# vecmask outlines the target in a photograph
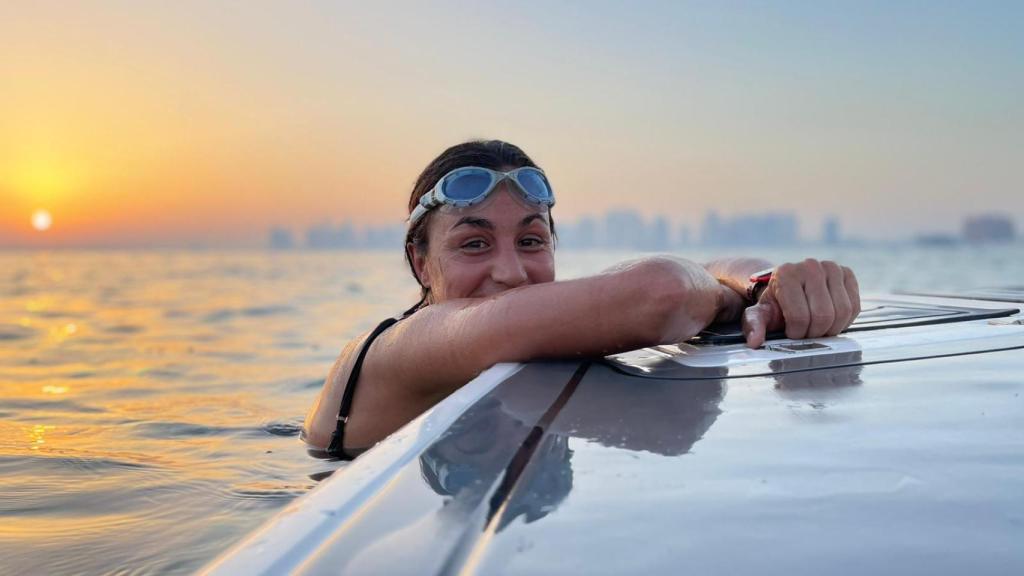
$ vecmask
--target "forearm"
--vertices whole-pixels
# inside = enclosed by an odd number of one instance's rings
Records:
[[[402,343],[399,354],[409,359],[406,365],[416,367],[415,373],[395,375],[415,380],[445,382],[462,381],[496,362],[529,360],[541,358],[605,355],[657,344],[682,341],[700,331],[716,317],[723,299],[723,289],[699,264],[671,258],[649,258],[623,264],[591,277],[526,286],[510,290],[483,300],[456,300],[430,306],[403,323],[385,339],[400,338],[404,331],[422,331],[440,336],[432,339],[412,338]]]
[[[572,355],[603,355],[657,344],[682,341],[697,333],[714,319],[719,310],[723,296],[719,285],[700,265],[686,260],[667,257],[655,257],[624,263],[592,277],[513,290],[481,308],[483,315],[508,319],[515,333],[536,335],[519,343],[506,339],[512,359],[523,359]]]

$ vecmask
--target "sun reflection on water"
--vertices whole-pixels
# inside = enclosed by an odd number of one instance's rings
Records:
[[[27,429],[29,440],[29,450],[37,450],[46,442],[45,435],[51,430],[57,427],[53,425],[43,425],[35,425],[28,429]]]

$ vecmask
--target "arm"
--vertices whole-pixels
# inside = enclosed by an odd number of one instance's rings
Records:
[[[661,257],[628,262],[592,277],[518,287],[488,298],[454,300],[428,306],[383,333],[367,354],[361,378],[374,385],[360,387],[355,396],[353,414],[346,431],[346,446],[366,446],[378,441],[495,363],[546,358],[604,355],[657,344],[683,341],[700,331],[717,316],[725,304],[726,290],[699,265],[680,259]],[[351,344],[338,360],[306,422],[306,440],[313,445],[326,445],[334,428],[337,409],[357,346]]]

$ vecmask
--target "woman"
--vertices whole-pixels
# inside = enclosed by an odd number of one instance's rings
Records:
[[[554,226],[550,211],[555,199],[545,176],[521,149],[500,141],[471,141],[448,148],[421,173],[410,196],[406,257],[422,291],[422,300],[398,320],[390,319],[347,345],[333,367],[319,397],[306,418],[303,438],[311,445],[342,457],[352,457],[379,441],[496,363],[579,356],[598,356],[689,339],[712,322],[741,319],[748,346],[760,347],[768,331],[784,330],[790,339],[834,335],[847,328],[860,311],[859,291],[853,271],[832,262],[812,260],[778,266],[761,291],[750,291],[750,277],[771,265],[758,259],[722,260],[702,266],[683,259],[661,256],[625,262],[595,276],[565,281],[554,281]]]

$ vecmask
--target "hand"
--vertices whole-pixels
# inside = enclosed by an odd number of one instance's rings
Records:
[[[822,261],[808,259],[798,263],[788,263],[778,266],[758,302],[745,310],[742,319],[742,327],[748,347],[757,348],[764,343],[767,333],[784,329],[788,338],[795,339],[837,335],[848,327],[860,312],[860,298],[857,280],[851,269],[828,260]]]

